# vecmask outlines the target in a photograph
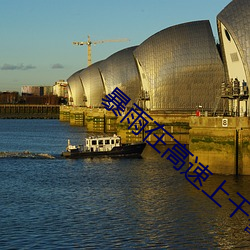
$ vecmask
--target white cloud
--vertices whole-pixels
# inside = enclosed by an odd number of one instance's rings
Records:
[[[30,64],[28,65],[21,64],[17,65],[9,64],[4,64],[0,69],[3,70],[26,70],[35,69],[36,67]]]
[[[59,63],[58,63],[54,64],[53,64],[51,68],[54,69],[61,69],[65,67],[61,64]]]

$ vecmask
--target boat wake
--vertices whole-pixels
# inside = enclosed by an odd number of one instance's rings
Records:
[[[28,151],[24,151],[22,152],[0,152],[0,158],[22,158],[39,159],[55,159],[55,157],[49,154],[41,153],[33,153]]]

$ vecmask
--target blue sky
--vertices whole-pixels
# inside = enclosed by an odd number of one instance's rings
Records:
[[[61,79],[65,80],[76,71],[87,66],[87,46],[73,46],[72,41],[86,41],[89,33],[92,40],[103,40],[129,38],[130,42],[105,43],[92,46],[92,63],[105,59],[114,53],[127,47],[138,45],[152,35],[165,28],[181,23],[199,20],[210,20],[213,30],[214,36],[217,37],[216,16],[232,0],[115,0],[0,0],[0,91],[20,91],[22,85],[53,85],[55,81]]]

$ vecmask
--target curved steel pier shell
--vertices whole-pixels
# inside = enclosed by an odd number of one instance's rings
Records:
[[[249,0],[234,0],[229,4],[218,14],[217,18],[217,22],[220,41],[222,49],[222,54],[226,72],[227,79],[226,77],[227,82],[231,82],[231,80],[237,78],[241,84],[245,80],[249,86],[250,78],[250,5]],[[250,104],[248,101],[248,108],[246,108],[246,103],[241,101],[240,108],[240,113],[243,114],[248,110],[248,117],[250,113]]]
[[[161,31],[152,36],[142,43],[134,52],[138,65],[142,79],[143,88],[149,92],[150,98],[149,109],[155,111],[184,111],[193,110],[200,105],[207,110],[211,110],[214,104],[217,90],[219,89],[222,81],[224,81],[224,70],[222,62],[218,52],[216,46],[209,21],[197,21],[195,22],[185,23],[168,28]]]
[[[123,91],[128,96],[132,99],[127,106],[132,106],[133,103],[138,101],[141,89],[141,83],[139,73],[137,69],[133,53],[137,46],[134,46],[117,52],[112,55],[102,62],[99,67],[102,77],[106,91],[106,93],[110,93],[117,87]]]
[[[84,106],[85,104],[84,100],[85,94],[81,81],[80,76],[80,72],[84,69],[81,69],[73,74],[67,79],[68,85],[69,99],[69,103],[70,105],[79,106]]]
[[[87,102],[85,103],[87,107],[101,107],[102,98],[106,95],[103,83],[99,69],[99,65],[100,65],[102,61],[93,64],[80,72],[79,76],[86,96],[85,101]]]

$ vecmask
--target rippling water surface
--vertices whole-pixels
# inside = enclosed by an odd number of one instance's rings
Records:
[[[250,249],[250,235],[243,230],[250,224],[248,217],[239,210],[231,219],[229,215],[234,211],[235,207],[221,190],[214,197],[222,205],[221,209],[200,191],[196,190],[180,173],[174,170],[169,162],[163,159],[151,148],[147,147],[142,159],[98,159],[68,160],[60,158],[60,154],[64,149],[69,137],[73,143],[80,143],[86,134],[84,128],[71,127],[67,124],[54,120],[0,120],[0,249]],[[210,194],[220,185],[223,180],[227,181],[224,187],[234,201],[238,204],[242,201],[236,193],[239,192],[250,200],[250,194],[249,190],[250,178],[246,176],[237,178],[233,176],[224,176],[214,175],[204,183],[204,190]],[[246,204],[242,207],[250,214],[250,206]],[[46,157],[36,157],[40,154]],[[13,153],[18,155],[12,157]]]

